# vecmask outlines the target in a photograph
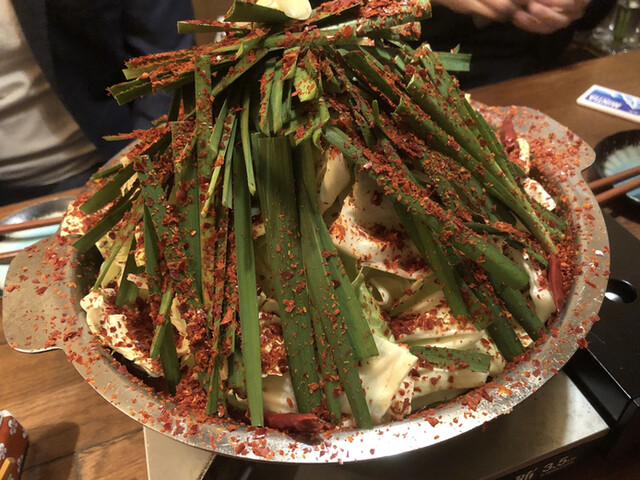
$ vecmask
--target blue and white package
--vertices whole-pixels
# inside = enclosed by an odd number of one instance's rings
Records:
[[[593,85],[576,100],[578,104],[600,111],[636,122],[640,123],[640,97],[635,96],[598,85]]]

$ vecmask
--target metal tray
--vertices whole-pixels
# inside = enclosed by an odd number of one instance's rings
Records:
[[[594,162],[594,152],[573,133],[540,112],[524,107],[482,107],[483,112],[494,126],[512,114],[516,131],[529,141],[542,140],[557,157],[565,159],[560,167],[554,167],[559,187],[571,204],[571,217],[580,230],[576,246],[577,262],[582,266],[582,274],[575,279],[563,310],[546,342],[531,351],[530,356],[513,370],[504,373],[484,388],[485,397],[477,396],[480,401],[463,403],[458,399],[438,406],[426,417],[417,417],[378,426],[370,430],[345,430],[325,435],[313,443],[270,430],[250,428],[232,423],[201,423],[191,431],[196,420],[178,416],[153,390],[121,371],[121,365],[93,339],[86,326],[84,313],[77,305],[95,271],[87,259],[80,260],[69,247],[60,245],[55,237],[50,237],[14,259],[8,274],[3,313],[5,334],[9,343],[18,351],[32,353],[56,349],[64,350],[72,364],[96,391],[123,412],[147,427],[190,445],[225,455],[280,462],[307,463],[342,462],[380,458],[435,445],[474,429],[499,416],[508,413],[558,372],[575,351],[596,319],[607,286],[609,257],[606,227],[600,210],[580,173]],[[43,274],[56,279],[48,285],[31,283],[32,279]]]
[[[0,225],[7,225],[45,218],[52,216],[63,215],[69,203],[74,198],[70,197],[56,198],[29,206],[1,219],[0,220]],[[56,232],[58,225],[47,226],[29,229],[5,235],[0,235],[0,253],[8,252],[22,249],[37,242],[46,237],[51,235]],[[8,269],[8,265],[0,261],[0,296],[2,296],[6,276]]]

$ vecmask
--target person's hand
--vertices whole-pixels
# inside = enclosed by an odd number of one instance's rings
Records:
[[[513,13],[511,21],[515,26],[521,29],[537,33],[547,34],[566,27],[574,21],[582,17],[591,0],[514,0],[521,8]]]
[[[524,30],[537,33],[550,33],[565,27],[582,16],[590,0],[431,0],[434,3],[440,4],[450,9],[463,14],[479,15],[491,20],[512,23],[517,27]]]
[[[515,13],[524,7],[519,0],[432,0],[432,3],[440,4],[452,10],[463,14],[478,15],[491,20],[503,22],[511,21]]]

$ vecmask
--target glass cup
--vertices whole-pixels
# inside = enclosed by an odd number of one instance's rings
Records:
[[[640,41],[640,0],[618,0],[615,10],[612,46],[615,49],[624,49],[637,48]]]
[[[603,22],[592,31],[590,42],[605,53],[610,54],[640,48],[640,0],[618,0],[612,11]]]

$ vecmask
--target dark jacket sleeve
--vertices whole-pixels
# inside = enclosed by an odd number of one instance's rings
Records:
[[[187,48],[193,45],[194,40],[192,35],[177,35],[177,21],[194,18],[190,0],[186,1],[182,0],[178,1],[137,0],[130,3],[125,12],[125,47],[127,56],[132,57]],[[151,121],[167,113],[170,99],[166,94],[155,94],[133,103],[133,128],[146,128]]]
[[[134,56],[190,46],[193,42],[193,37],[177,35],[176,24],[179,19],[193,18],[190,0],[91,0],[14,0],[15,9],[28,42],[45,75],[68,110],[104,158],[108,159],[124,146],[121,142],[107,142],[102,137],[147,126],[150,119],[161,115],[167,100],[158,96],[142,102],[137,101],[122,107],[108,94],[107,88],[124,80],[122,69],[126,60]]]

